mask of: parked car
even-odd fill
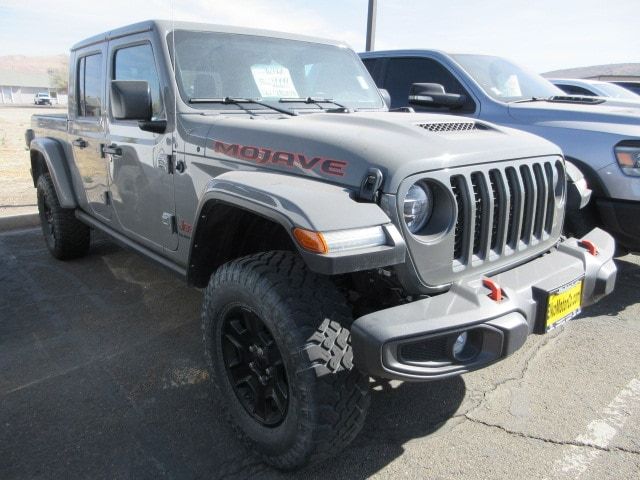
[[[545,138],[560,146],[567,159],[581,170],[593,192],[593,200],[587,208],[573,210],[567,214],[567,232],[578,235],[599,225],[612,233],[623,247],[635,251],[640,251],[640,222],[635,221],[640,217],[640,114],[635,107],[611,107],[609,99],[569,96],[541,76],[525,69],[504,58],[484,55],[453,54],[432,50],[404,50],[397,51],[369,52],[361,54],[377,85],[390,93],[392,108],[412,106],[417,111],[453,113],[527,131]]]
[[[607,105],[613,105],[611,100],[615,100],[615,104],[621,106],[627,106],[640,108],[640,96],[621,86],[608,82],[583,79],[557,79],[551,78],[548,80],[569,95],[596,97],[603,97],[610,101]]]
[[[39,105],[51,105],[52,101],[51,96],[47,93],[37,93],[34,97],[34,104]]]
[[[638,95],[640,95],[640,81],[612,81],[611,83],[618,85],[629,90],[634,93]]]
[[[613,237],[596,228],[580,239],[561,236],[566,198],[566,165],[558,147],[538,137],[478,120],[441,115],[390,113],[360,58],[343,43],[283,33],[201,24],[149,21],[124,27],[77,43],[70,54],[70,94],[68,115],[35,115],[26,134],[43,233],[50,254],[64,260],[88,254],[91,229],[99,230],[203,288],[202,329],[217,400],[243,439],[270,464],[288,470],[341,452],[361,429],[369,403],[369,376],[415,381],[442,379],[487,366],[520,349],[529,334],[547,332],[612,291],[616,275]]]

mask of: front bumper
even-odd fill
[[[617,271],[613,258],[615,247],[613,237],[599,229],[595,229],[583,238],[598,246],[598,255],[592,255],[573,238],[565,240],[547,254],[490,278],[502,288],[505,296],[500,303],[490,299],[482,278],[456,282],[446,293],[379,311],[358,318],[352,325],[352,341],[355,363],[359,369],[372,376],[403,380],[422,381],[446,378],[484,367],[509,355],[521,347],[530,333],[543,333],[547,293],[582,278],[583,279],[582,306],[593,304],[613,290]],[[447,356],[453,338],[465,330],[477,344],[477,353],[468,360],[456,361]]]

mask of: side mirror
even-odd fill
[[[151,99],[151,95],[148,82],[135,80],[111,80],[111,104],[113,117],[117,120],[137,120],[146,121],[151,120],[152,114]]]
[[[385,89],[380,88],[379,91],[387,108],[391,108],[391,98],[389,92]]]
[[[147,81],[135,80],[111,80],[111,105],[113,117],[117,120],[137,120],[139,128],[144,131],[148,131],[156,133],[162,133],[166,130],[167,124],[166,120],[152,120],[152,100],[149,85]]]
[[[415,105],[429,107],[444,107],[452,109],[459,108],[465,103],[466,99],[465,95],[446,93],[442,85],[433,83],[413,83],[410,89],[408,100],[410,104]]]

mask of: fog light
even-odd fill
[[[463,351],[464,351],[468,341],[468,332],[463,332],[457,336],[453,344],[452,349],[452,354],[453,358],[457,360],[461,360]]]

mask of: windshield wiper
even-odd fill
[[[233,104],[241,106],[244,104],[249,103],[263,106],[284,114],[292,116],[297,116],[298,114],[294,111],[274,106],[268,103],[253,99],[228,97],[218,98],[198,98],[194,97],[188,99],[189,103],[195,104],[202,103],[210,103]]]
[[[322,103],[329,103],[334,105],[338,107],[338,109],[327,110],[330,111],[349,113],[354,111],[348,107],[337,102],[332,99],[328,98],[307,97],[305,98],[280,98],[278,102],[285,103],[299,103],[314,104],[318,105]]]
[[[532,102],[547,101],[550,99],[547,97],[538,97],[532,96],[532,97],[514,101],[508,103],[523,103]]]

